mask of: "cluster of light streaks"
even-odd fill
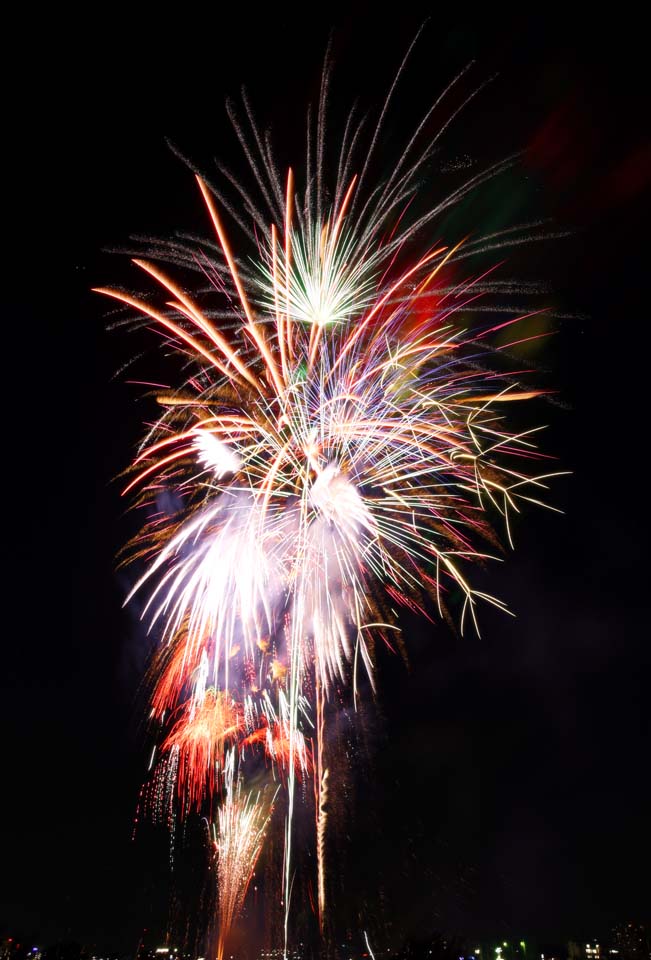
[[[157,394],[163,413],[146,434],[125,491],[147,505],[173,487],[183,506],[169,516],[155,511],[139,536],[134,554],[148,565],[131,592],[149,591],[144,614],[161,635],[162,649],[153,667],[152,715],[162,728],[156,787],[168,807],[176,802],[182,814],[208,807],[214,819],[220,915],[219,956],[255,869],[270,813],[268,794],[242,790],[249,769],[280,782],[286,815],[283,888],[286,939],[294,863],[293,820],[298,803],[309,805],[310,791],[296,792],[297,783],[312,782],[319,920],[322,927],[327,900],[326,841],[329,791],[333,790],[326,720],[334,692],[349,688],[357,699],[361,671],[374,683],[374,645],[398,631],[398,608],[447,615],[450,595],[461,594],[461,630],[483,600],[504,610],[501,601],[473,588],[465,573],[467,562],[492,556],[489,508],[508,518],[522,500],[538,503],[549,473],[532,474],[525,467],[541,460],[530,431],[510,430],[505,412],[511,403],[539,393],[499,379],[485,364],[489,336],[523,320],[522,314],[468,326],[468,317],[488,288],[490,269],[463,276],[459,264],[472,253],[503,245],[503,235],[463,243],[429,242],[415,259],[409,251],[437,215],[506,165],[491,166],[433,208],[409,221],[403,215],[440,132],[412,159],[430,110],[384,181],[362,191],[393,86],[363,165],[351,170],[361,127],[346,125],[334,188],[326,192],[324,159],[325,93],[320,106],[313,152],[300,194],[291,169],[282,181],[254,124],[252,146],[237,119],[233,119],[269,214],[266,220],[234,177],[228,175],[255,227],[255,235],[217,188],[196,177],[217,242],[152,249],[152,258],[133,260],[152,283],[147,297],[112,289],[101,290],[158,329],[189,370],[179,390]],[[255,256],[242,260],[231,249],[220,206],[255,240]],[[152,259],[167,261],[186,278],[178,279]],[[191,270],[196,293],[186,281]]]
[[[214,830],[214,845],[217,859],[218,897],[220,924],[217,945],[217,960],[222,960],[227,937],[233,923],[241,908],[261,850],[271,811],[271,804],[263,794],[243,793],[241,779],[235,775],[235,754],[228,750],[224,763],[224,798],[218,812],[217,824]]]

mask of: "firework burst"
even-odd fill
[[[490,286],[490,269],[472,273],[462,265],[471,254],[504,245],[504,236],[421,245],[427,228],[438,215],[512,161],[493,166],[418,217],[404,217],[439,133],[417,148],[432,107],[384,181],[367,188],[370,166],[391,93],[363,164],[353,171],[361,126],[346,125],[333,188],[325,190],[325,92],[301,192],[292,171],[281,177],[254,125],[252,144],[236,117],[232,116],[267,209],[260,212],[238,181],[227,173],[247,215],[242,216],[215,185],[196,177],[216,242],[153,247],[150,257],[133,260],[151,285],[145,297],[105,288],[103,292],[158,329],[188,371],[178,390],[157,395],[163,412],[143,440],[125,490],[147,505],[171,485],[183,499],[183,508],[170,518],[152,517],[137,540],[135,554],[148,565],[131,592],[148,591],[145,614],[161,636],[164,649],[154,671],[152,713],[163,729],[161,775],[175,778],[182,811],[216,807],[221,956],[225,937],[242,905],[269,819],[269,803],[243,791],[244,760],[251,752],[264,758],[264,769],[284,786],[286,811],[283,893],[286,936],[294,858],[292,841],[298,782],[312,778],[320,924],[327,904],[325,861],[328,792],[334,788],[328,763],[327,706],[334,692],[349,688],[357,698],[361,671],[374,683],[374,645],[399,632],[398,607],[446,615],[452,594],[461,595],[460,626],[476,621],[480,601],[505,609],[500,600],[472,588],[466,567],[496,552],[488,512],[502,514],[510,541],[509,518],[523,500],[538,503],[550,471],[530,472],[542,460],[533,443],[534,430],[512,430],[506,415],[512,403],[537,396],[539,392],[499,378],[486,364],[488,339],[524,318],[484,319],[469,328],[468,318]],[[234,253],[220,211],[227,210],[254,242],[249,259]],[[409,254],[420,239],[421,255]]]

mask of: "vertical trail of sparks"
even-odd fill
[[[325,878],[326,874],[325,847],[327,816],[328,782],[329,772],[327,767],[320,778],[317,797],[318,808],[316,837],[317,847],[317,867],[319,928],[323,935],[324,929],[326,906],[326,895]]]
[[[290,167],[287,175],[285,219],[284,232],[285,241],[284,250],[284,264],[285,282],[284,286],[285,304],[284,331],[286,337],[287,349],[290,361],[293,359],[292,326],[290,314],[290,306],[289,287],[291,275],[291,237],[293,206],[293,173]],[[276,289],[273,294],[276,295]]]
[[[315,681],[316,742],[316,764],[314,781],[316,814],[316,844],[317,866],[318,914],[320,933],[324,933],[326,892],[325,887],[325,843],[327,814],[326,810],[328,770],[324,768],[324,726],[325,720],[323,691],[320,678],[317,673]]]
[[[218,209],[220,198],[200,175],[195,177],[217,238],[214,255],[190,250],[186,260],[211,280],[211,289],[190,295],[187,285],[141,257],[133,261],[164,299],[161,304],[109,288],[98,290],[160,327],[189,372],[178,390],[158,395],[164,412],[146,435],[125,488],[151,516],[133,543],[133,557],[147,564],[130,595],[149,588],[143,614],[161,634],[162,648],[151,669],[151,714],[160,731],[150,803],[166,817],[204,811],[214,823],[219,913],[218,960],[243,902],[265,838],[274,797],[282,788],[286,802],[281,898],[285,948],[289,945],[291,893],[296,871],[293,821],[300,803],[314,803],[318,926],[326,929],[326,828],[332,792],[329,722],[335,703],[350,691],[355,708],[360,690],[358,673],[365,672],[374,691],[374,645],[399,632],[397,607],[447,617],[452,594],[461,594],[461,630],[469,618],[476,627],[479,600],[505,610],[500,600],[473,589],[464,568],[493,556],[478,544],[495,540],[487,511],[501,513],[511,543],[509,515],[522,502],[538,503],[554,472],[526,473],[522,469],[539,459],[530,430],[510,429],[503,408],[540,395],[488,369],[484,339],[527,318],[522,312],[502,323],[488,317],[469,330],[468,311],[484,295],[490,268],[465,279],[458,274],[465,242],[427,244],[412,261],[405,250],[435,213],[408,221],[406,214],[428,151],[408,167],[415,134],[386,184],[361,197],[358,192],[369,171],[369,153],[360,174],[351,174],[352,154],[339,157],[334,206],[327,210],[323,154],[325,91],[318,108],[316,197],[309,170],[302,196],[290,168],[284,181],[268,164],[257,129],[251,146],[234,120],[259,187],[272,199],[271,220],[254,210],[254,226],[271,223],[257,238],[257,257],[235,258]],[[156,503],[169,488],[181,504],[166,517]],[[343,151],[352,150],[359,136],[346,128]],[[242,200],[251,208],[248,192],[230,177]],[[242,786],[247,776],[264,785],[255,791]],[[227,315],[213,306],[227,300]]]
[[[326,768],[323,773],[319,787],[317,837],[318,877],[318,892],[319,924],[322,935],[324,928],[326,905],[326,899],[325,878],[326,874],[325,855],[325,842],[327,815],[326,811],[328,788],[327,783],[330,772]]]
[[[265,833],[269,822],[273,800],[269,802],[259,793],[243,793],[241,779],[235,776],[235,753],[229,750],[226,758],[224,773],[224,800],[218,811],[218,822],[213,834],[217,861],[219,929],[217,944],[217,960],[223,960],[225,946],[234,921],[241,909],[262,848]]]

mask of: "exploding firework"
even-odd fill
[[[162,730],[157,778],[174,782],[181,815],[206,806],[215,811],[221,957],[226,936],[242,905],[269,820],[270,801],[241,787],[248,768],[263,772],[282,786],[286,819],[282,892],[286,938],[294,860],[293,821],[298,803],[308,804],[310,791],[297,792],[297,783],[312,780],[319,923],[328,902],[325,863],[328,792],[333,790],[327,730],[328,705],[338,690],[359,697],[361,672],[374,684],[374,647],[399,632],[398,608],[447,616],[453,595],[462,596],[459,621],[476,625],[479,601],[505,609],[501,601],[473,588],[466,572],[469,562],[488,559],[494,552],[490,513],[503,515],[510,542],[509,516],[522,500],[538,503],[549,473],[525,469],[541,461],[531,431],[512,430],[505,415],[512,403],[539,395],[510,378],[502,380],[488,365],[490,335],[521,322],[523,315],[467,323],[490,286],[491,269],[472,273],[463,267],[470,255],[504,245],[503,234],[471,241],[423,243],[429,224],[471,190],[508,167],[510,160],[485,170],[436,205],[409,220],[406,213],[439,133],[420,144],[436,102],[384,180],[370,183],[371,162],[393,87],[364,160],[355,172],[361,126],[348,119],[331,189],[327,185],[324,151],[327,72],[304,175],[280,175],[251,118],[251,135],[231,114],[265,206],[261,211],[235,177],[223,170],[241,203],[241,213],[216,185],[196,176],[216,241],[154,246],[148,259],[133,260],[151,283],[148,296],[101,290],[158,329],[185,371],[178,389],[157,394],[162,412],[143,440],[125,490],[141,505],[154,504],[161,491],[174,488],[183,506],[170,517],[153,511],[136,543],[136,555],[148,565],[131,593],[149,591],[144,614],[160,635],[163,649],[155,664],[151,711]],[[248,259],[232,248],[223,218],[226,210],[254,244]]]

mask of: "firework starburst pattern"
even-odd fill
[[[229,112],[247,159],[251,188],[222,168],[222,183],[196,175],[210,233],[203,241],[188,237],[153,245],[133,262],[143,275],[142,294],[104,288],[132,320],[159,331],[165,351],[177,358],[178,387],[157,391],[159,415],[148,427],[124,489],[148,517],[129,554],[143,570],[131,593],[146,597],[143,616],[161,642],[151,672],[151,714],[159,735],[149,796],[172,821],[201,812],[210,820],[216,858],[219,958],[273,824],[285,824],[277,900],[289,942],[296,856],[296,817],[313,818],[314,909],[323,932],[330,889],[327,858],[330,800],[337,788],[328,727],[337,702],[347,696],[352,707],[374,690],[377,645],[395,646],[400,633],[400,608],[455,620],[461,630],[476,626],[482,602],[506,609],[499,599],[474,589],[467,569],[499,551],[492,524],[497,518],[510,544],[510,518],[524,501],[542,502],[549,472],[535,446],[535,430],[510,427],[512,405],[539,393],[493,370],[491,336],[517,341],[522,313],[497,317],[486,303],[497,264],[472,269],[470,258],[526,236],[529,226],[486,237],[437,239],[436,221],[471,191],[516,162],[511,158],[484,170],[423,212],[413,197],[423,190],[428,161],[444,129],[460,109],[457,78],[427,112],[403,152],[381,179],[371,176],[396,83],[362,154],[363,125],[351,111],[334,164],[326,162],[327,67],[314,123],[308,116],[308,157],[303,170],[280,172],[244,98],[243,120],[230,104]],[[162,509],[168,491],[174,491],[174,509]]]

